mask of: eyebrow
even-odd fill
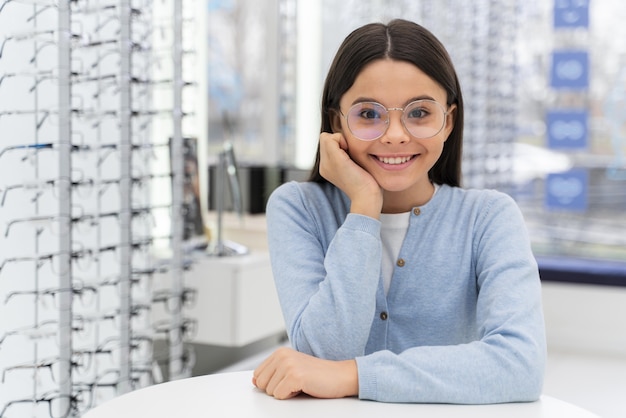
[[[407,105],[412,102],[419,100],[427,100],[438,101],[432,97],[428,95],[423,95],[419,96],[413,97],[407,100],[403,105],[403,107]],[[351,106],[352,106],[359,103],[368,102],[374,102],[382,104],[380,101],[370,97],[358,97],[352,102]]]

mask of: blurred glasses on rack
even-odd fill
[[[162,205],[155,205],[131,208],[130,212],[131,218],[136,219],[150,219],[154,225],[155,220],[154,219],[153,212],[157,210],[171,210],[171,204],[164,204]],[[100,215],[101,218],[106,217],[115,219],[119,221],[122,214],[118,210],[113,212],[107,212]],[[168,237],[152,237],[153,240],[164,239]],[[139,241],[138,244],[142,244]]]
[[[63,395],[56,391],[52,391],[38,397],[33,397],[26,399],[20,399],[8,401],[0,413],[0,418],[8,418],[7,411],[16,405],[25,404],[30,404],[35,407],[41,404],[48,404],[49,417],[54,418],[66,418],[77,415],[80,416],[88,409],[86,404],[80,394]]]
[[[58,339],[59,321],[55,320],[45,320],[47,321],[42,321],[35,325],[22,327],[5,332],[0,339],[0,350],[7,338],[16,336],[25,337],[31,340],[39,340],[47,338],[56,337],[57,347],[59,344]],[[74,332],[81,331],[81,328],[72,325],[70,330]]]
[[[0,86],[1,88],[4,81],[11,78],[22,77],[30,78],[34,79],[34,84],[30,87],[29,92],[30,93],[34,92],[41,83],[47,80],[53,80],[57,78],[52,70],[43,70],[38,72],[21,72],[5,73],[0,76]]]
[[[28,225],[36,229],[37,233],[41,233],[43,229],[48,229],[53,236],[61,236],[60,230],[62,226],[62,221],[68,218],[67,217],[47,215],[42,215],[40,216],[33,216],[25,218],[15,219],[8,222],[4,234],[5,238],[7,238],[14,226],[23,224]],[[70,225],[80,233],[87,232],[84,228],[86,226],[93,226],[97,225],[97,220],[101,217],[96,215],[80,215],[69,219]]]
[[[63,270],[59,264],[59,257],[63,255],[69,255],[70,260],[75,261],[75,265],[81,270],[87,270],[91,264],[93,260],[92,250],[86,249],[79,249],[66,254],[59,252],[50,253],[33,256],[22,256],[5,258],[0,265],[0,274],[7,265],[20,262],[35,262],[37,269],[41,268],[46,262],[50,262],[53,273],[58,274],[65,274],[69,272],[68,270]]]
[[[16,4],[26,6],[36,6],[44,8],[53,7],[57,7],[57,2],[49,0],[4,0],[0,6],[0,13],[2,13],[5,8],[10,4]],[[70,0],[74,2],[78,0],[76,0]]]
[[[162,262],[157,265],[145,268],[132,268],[132,274],[136,276],[151,276],[155,274],[166,273],[169,271],[169,266],[166,262]]]
[[[8,43],[14,42],[18,42],[30,40],[38,40],[46,42],[54,41],[55,30],[43,30],[41,31],[34,31],[18,34],[13,34],[5,37],[0,46],[0,59],[2,58],[5,48]]]
[[[115,274],[107,277],[101,277],[93,279],[86,280],[90,285],[95,287],[99,289],[110,287],[116,288],[119,293],[119,287],[120,283],[124,280],[120,275]],[[130,281],[131,286],[139,286],[142,282],[139,277],[131,277],[127,279]]]
[[[138,325],[142,322],[130,322],[134,320],[146,321],[152,306],[135,303],[131,305],[129,312],[123,312],[118,308],[109,310],[108,312],[92,314],[74,314],[72,318],[75,330],[72,334],[75,344],[82,345],[86,343],[93,343],[94,338],[96,338],[101,334],[106,334],[112,331],[119,330],[123,323],[122,318],[128,318],[130,327],[135,331],[139,330]]]
[[[83,350],[83,353],[91,356],[89,360],[93,360],[98,356],[106,355],[109,359],[112,358],[118,357],[119,352],[124,349],[128,349],[132,355],[136,358],[144,359],[149,357],[154,343],[154,337],[152,332],[146,333],[147,332],[141,333],[138,331],[132,333],[128,342],[128,347],[123,344],[119,335],[107,337],[99,343],[95,349],[91,349]]]
[[[21,116],[25,115],[29,116],[33,115],[38,117],[40,114],[42,115],[35,125],[36,130],[40,130],[43,124],[46,120],[50,114],[49,110],[7,110],[3,111],[0,111],[0,122],[3,117],[10,116]],[[0,156],[6,152],[11,150],[18,149],[22,149],[37,148],[40,144],[29,144],[25,145],[20,145],[16,146],[6,147],[0,152]],[[50,145],[46,147],[41,147],[44,149],[49,149],[53,147]]]
[[[190,288],[186,288],[179,292],[174,292],[168,289],[159,290],[154,292],[152,298],[152,303],[163,303],[167,312],[174,312],[180,304],[185,308],[192,308],[197,303],[197,289]]]
[[[54,197],[58,199],[57,189],[58,189],[60,181],[56,179],[50,180],[42,180],[28,181],[17,184],[8,185],[2,191],[2,197],[0,201],[0,207],[4,206],[9,192],[15,190],[25,190],[33,193],[31,200],[32,203],[36,202],[47,190],[52,190]],[[89,196],[94,186],[94,181],[90,179],[91,180],[80,180],[71,182],[70,186],[79,198],[85,198]]]
[[[116,109],[110,109],[88,108],[82,105],[83,99],[79,96],[73,96],[73,107],[67,112],[73,117],[87,122],[91,122],[91,127],[95,128],[99,126],[107,119],[118,120],[120,116],[120,112]],[[55,126],[59,126],[58,118],[60,113],[58,108],[46,109],[28,109],[6,110],[0,111],[0,122],[4,117],[33,116],[37,118],[35,126],[36,131],[42,130],[45,122],[49,120],[51,125]],[[48,142],[44,143],[22,144],[6,147],[0,152],[0,156],[9,150],[18,149],[30,149],[34,150],[47,149],[58,149],[61,143]],[[146,117],[165,116],[171,115],[171,110],[163,109],[158,110],[132,111],[129,116],[136,118]],[[84,151],[98,149],[84,144],[70,144],[71,151]],[[113,147],[112,143],[103,146],[108,146]]]
[[[108,359],[112,361],[114,357],[114,350],[111,348],[97,348],[93,349],[76,349],[72,352],[72,356],[80,359],[76,362],[80,365],[79,374],[86,374],[87,371],[92,369],[96,363],[95,358],[98,356],[103,357],[106,355]]]
[[[73,50],[86,49],[111,45],[119,44],[120,40],[115,37],[108,37],[100,38],[96,36],[101,34],[102,28],[97,26],[89,31],[83,30],[81,21],[74,21],[72,26],[72,32],[68,33]],[[0,59],[2,57],[6,47],[9,43],[17,43],[25,41],[36,41],[41,45],[55,45],[58,43],[59,29],[37,30],[20,33],[14,33],[6,36],[0,45]],[[133,41],[131,43],[131,49],[143,51],[150,48],[144,44]],[[40,50],[39,46],[33,58],[31,58],[31,62],[35,61]],[[6,2],[0,7],[5,8]]]
[[[48,143],[42,143],[22,144],[7,146],[0,150],[0,159],[5,153],[17,150],[23,150],[34,153],[45,150],[59,150],[62,145],[68,145],[68,144],[52,143],[46,142]],[[70,149],[73,152],[90,150],[91,148],[86,145],[69,144]],[[38,129],[41,125],[50,114],[48,111],[41,111],[44,115],[37,125]],[[0,112],[0,117],[7,114],[25,114],[18,111],[8,111],[4,112]],[[28,154],[22,158],[22,162],[28,159]],[[34,114],[34,111],[28,111],[24,113]]]
[[[115,244],[101,247],[97,250],[96,257],[103,253],[112,253],[116,258],[119,262],[120,255],[123,250],[128,249],[135,251],[146,251],[150,249],[155,239],[154,237],[147,237],[142,239],[141,239],[130,242],[128,245],[121,244]]]
[[[130,180],[131,185],[135,188],[137,192],[145,189],[149,185],[151,181],[156,180],[171,179],[171,173],[164,173],[162,174],[146,174],[137,176],[133,176]],[[101,199],[105,195],[107,191],[112,189],[111,185],[112,186],[119,186],[121,182],[121,179],[106,179],[98,182],[99,189],[98,194]]]
[[[80,144],[70,144],[70,151],[73,153],[81,153],[95,152],[99,154],[97,163],[97,167],[101,165],[107,157],[120,148],[120,145],[115,143],[92,145],[82,143]],[[0,150],[0,159],[5,154],[14,151],[26,151],[26,155],[22,159],[23,162],[29,158],[29,153],[35,153],[48,150],[57,150],[64,144],[47,142],[43,143],[21,144],[6,146]],[[33,181],[22,184],[17,184],[5,187],[2,199],[2,203],[4,203],[6,191],[19,188],[35,188],[41,185],[58,185],[60,180]],[[156,158],[154,151],[156,148],[169,146],[169,144],[131,144],[131,152],[151,151],[144,154],[151,158]],[[161,174],[147,174],[134,177],[131,181],[136,184],[140,184],[146,180],[170,177],[171,173],[163,173]],[[82,172],[79,179],[71,183],[72,187],[91,185],[95,184],[96,180],[85,180]],[[119,183],[120,179],[110,179],[108,180],[101,180],[98,182],[105,185]],[[0,112],[0,117],[4,114],[11,112]]]
[[[177,325],[172,323],[171,319],[167,319],[156,321],[153,325],[154,331],[158,334],[165,334],[169,339],[173,331],[179,331],[175,333],[176,338],[172,341],[176,344],[191,340],[196,335],[197,329],[197,320],[193,318],[185,318]]]
[[[169,146],[169,143],[134,143],[130,145],[130,147],[132,152],[151,151],[145,153],[152,158],[156,158],[155,149],[163,147],[164,148]],[[107,152],[100,155],[98,161],[98,166],[100,166],[108,156],[115,152],[120,150],[121,144],[111,144],[106,147]]]
[[[118,308],[102,313],[94,315],[85,315],[79,314],[74,317],[76,321],[81,325],[78,327],[81,331],[85,331],[81,337],[83,337],[87,334],[93,334],[92,330],[96,326],[105,322],[111,322],[112,325],[119,328],[121,324],[120,320],[123,315],[131,319],[141,316],[142,313],[149,313],[152,307],[147,304],[140,304],[136,303],[131,305],[129,312],[122,313],[122,311]]]
[[[120,369],[109,369],[100,373],[90,381],[84,382],[78,382],[73,385],[73,390],[82,395],[85,401],[86,409],[90,409],[97,405],[98,402],[102,400],[100,396],[102,389],[110,389],[109,397],[103,399],[105,400],[118,395],[118,388],[122,382],[120,378]],[[140,389],[142,377],[147,377],[146,385],[151,385],[155,383],[154,372],[152,367],[138,367],[134,366],[130,368],[130,377],[129,382],[132,390]]]
[[[185,375],[193,373],[191,372],[196,363],[196,353],[193,345],[189,344],[185,344],[180,358],[182,362],[182,369],[181,374]],[[167,363],[167,361],[170,357],[169,350],[165,350],[161,353],[154,352],[154,358],[155,363]],[[157,383],[159,383],[159,379],[157,379]]]
[[[71,292],[73,296],[72,299],[78,299],[83,307],[91,307],[97,294],[97,288],[90,286],[86,286],[82,280],[78,279],[73,279],[73,283],[71,288],[64,289],[60,288],[56,288],[37,290],[30,290],[14,291],[7,293],[5,300],[5,306],[14,298],[25,295],[36,296],[46,308],[49,302],[56,311],[60,308],[59,294],[66,292]]]
[[[45,369],[49,371],[53,383],[62,383],[59,377],[59,370],[60,360],[57,356],[52,358],[44,359],[35,362],[25,363],[7,367],[3,370],[1,383],[5,383],[7,376],[10,372],[15,372],[21,370],[31,370],[34,372],[41,369]],[[88,358],[80,353],[73,352],[70,366],[72,370],[83,373],[85,372],[87,364],[85,360]]]
[[[147,274],[138,274],[133,270],[129,278],[124,278],[118,274],[114,274],[107,277],[103,277],[84,279],[83,280],[91,286],[95,287],[100,293],[102,289],[109,288],[115,289],[118,296],[121,296],[120,284],[127,281],[130,283],[131,289],[134,292],[141,295],[149,293],[151,290],[151,284],[149,280],[144,280],[143,276],[147,276]]]
[[[13,228],[17,225],[26,224],[36,229],[37,234],[41,233],[43,229],[48,229],[52,235],[57,236],[61,235],[62,222],[68,218],[57,215],[38,215],[28,217],[10,220],[6,225],[4,237],[8,237]],[[93,227],[99,225],[102,220],[110,217],[119,221],[121,214],[118,210],[95,214],[81,214],[76,216],[72,216],[69,220],[70,226],[77,229],[78,232],[87,232],[86,227]],[[145,207],[135,208],[131,210],[131,218],[135,219],[144,218],[150,219],[154,225],[155,220],[151,211],[159,209],[170,209],[172,205],[156,205]],[[156,239],[168,239],[171,237],[167,236],[165,237],[154,237],[146,238],[130,244],[133,249],[144,249]],[[91,251],[91,253],[98,252],[98,253],[117,250],[121,245],[110,245]],[[73,205],[80,213],[84,209],[79,205]],[[0,271],[3,269],[0,264]]]

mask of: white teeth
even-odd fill
[[[383,162],[383,163],[392,165],[405,163],[411,159],[411,157],[407,156],[405,157],[390,157],[392,158],[386,157],[378,157],[379,161]]]

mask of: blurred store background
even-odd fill
[[[120,394],[166,380],[222,371],[253,368],[268,351],[287,342],[268,263],[264,216],[265,201],[273,189],[285,181],[305,179],[314,159],[319,133],[319,103],[324,76],[342,38],[363,23],[400,17],[416,21],[434,32],[446,45],[459,72],[465,100],[464,187],[496,188],[511,195],[522,209],[541,270],[549,348],[545,393],[577,404],[607,418],[626,417],[626,61],[626,2],[619,0],[263,0],[133,0],[114,2],[103,0],[0,0],[0,229],[0,412],[0,416],[73,417]]]

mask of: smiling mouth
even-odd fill
[[[397,165],[405,163],[409,161],[415,157],[415,155],[411,155],[413,156],[393,157],[376,157],[379,161],[385,164],[393,165]]]

